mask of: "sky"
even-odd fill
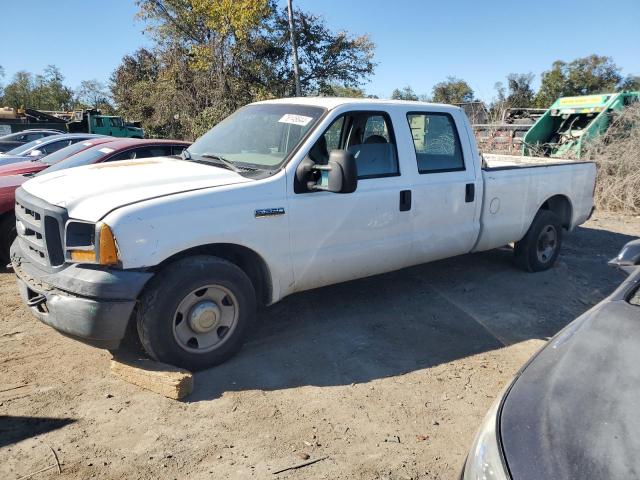
[[[367,93],[388,97],[393,89],[409,85],[419,94],[430,94],[433,85],[451,75],[466,80],[480,99],[489,100],[495,95],[494,84],[510,73],[534,73],[537,87],[542,72],[558,59],[567,61],[594,53],[612,57],[625,75],[640,75],[640,0],[610,0],[605,3],[594,0],[448,0],[294,0],[294,6],[322,16],[332,30],[345,30],[355,35],[368,34],[376,45],[376,71],[364,87]],[[3,23],[3,40],[0,44],[0,64],[5,70],[4,84],[20,69],[40,73],[49,63],[58,66],[66,78],[66,84],[75,89],[85,78],[106,81],[124,56],[143,46],[152,46],[152,40],[142,32],[145,25],[134,18],[137,8],[134,0],[0,0]],[[277,0],[284,7],[285,0]]]

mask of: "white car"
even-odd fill
[[[335,98],[294,98],[255,103],[242,108],[197,140],[181,157],[166,157],[92,165],[43,175],[26,182],[16,193],[17,240],[12,247],[12,262],[24,300],[40,320],[64,333],[100,347],[116,349],[134,324],[144,347],[153,358],[194,370],[223,362],[238,350],[251,327],[257,304],[270,305],[295,292],[382,273],[451,256],[491,249],[515,242],[515,262],[529,271],[548,270],[557,258],[563,235],[588,219],[592,210],[596,169],[594,163],[542,158],[479,156],[470,123],[461,109],[447,105],[412,102]]]

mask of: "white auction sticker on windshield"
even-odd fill
[[[305,126],[314,118],[306,116],[293,114],[285,114],[280,118],[279,123],[285,123],[297,125],[301,126]]]
[[[98,150],[98,151],[102,153],[109,154],[107,153],[111,153],[115,150],[114,149],[106,147],[104,147]]]

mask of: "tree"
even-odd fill
[[[287,8],[279,9],[273,0],[139,0],[140,16],[149,22],[155,46],[125,58],[112,77],[112,93],[117,106],[125,116],[142,119],[151,134],[181,136],[187,138],[198,136],[240,106],[257,100],[294,95],[296,90],[294,73],[291,67],[292,49]],[[334,95],[337,86],[356,90],[373,70],[373,45],[366,36],[354,37],[344,32],[332,33],[321,18],[297,9],[293,13],[302,94]]]
[[[323,93],[330,91],[331,85],[336,83],[349,87],[357,88],[373,72],[375,65],[373,61],[374,45],[367,35],[354,37],[343,31],[334,33],[329,30],[321,17],[297,9],[297,44],[299,52],[301,87],[303,95],[316,91]],[[277,96],[289,96],[295,91],[293,78],[287,65],[290,57],[290,44],[283,35],[287,30],[287,19],[284,11],[275,11],[273,25],[269,27],[272,33],[267,39],[271,49],[285,48],[285,60],[274,58],[273,66],[281,73],[277,78],[274,86],[281,85],[271,92]]]
[[[54,65],[50,65],[45,68],[43,74],[36,75],[32,94],[33,98],[33,104],[30,108],[45,110],[68,110],[72,108],[73,98],[73,91],[68,87],[63,84],[64,77],[58,68]]]
[[[73,94],[72,90],[63,84],[64,78],[59,69],[53,65],[49,65],[42,74],[34,75],[26,71],[20,71],[15,74],[12,80],[4,89],[4,103],[9,106],[16,108],[30,108],[42,110],[67,110],[71,108]]]
[[[335,84],[331,84],[327,87],[331,90],[325,93],[329,96],[340,97],[359,98],[363,98],[367,97],[366,93],[362,89],[355,87],[347,87],[343,85]]]
[[[545,108],[552,104],[558,97],[567,96],[586,95],[616,91],[623,78],[619,68],[610,57],[594,55],[576,59],[568,63],[558,60],[553,63],[551,70],[542,73],[541,86],[535,99],[536,106]]]
[[[3,99],[5,104],[10,107],[17,108],[23,108],[31,105],[33,85],[33,75],[26,71],[19,71],[14,74],[12,81],[4,88],[4,95]]]
[[[640,76],[636,75],[629,75],[624,79],[620,85],[619,89],[623,91],[640,91]]]
[[[91,80],[84,80],[76,90],[76,103],[80,103],[80,106],[94,108],[100,108],[106,110],[111,110],[111,104],[110,93],[107,86],[102,82],[96,79]]]
[[[401,89],[394,89],[391,95],[391,99],[396,100],[403,100],[418,101],[419,99],[418,95],[416,94],[410,86],[406,86]]]
[[[534,92],[531,85],[535,76],[531,73],[521,74],[512,73],[507,76],[508,88],[508,94],[505,100],[508,108],[518,107],[523,108],[527,108],[532,106],[534,98]]]
[[[437,103],[446,103],[450,104],[470,102],[474,100],[474,93],[470,86],[463,80],[449,75],[445,81],[437,83],[433,88],[433,101]]]

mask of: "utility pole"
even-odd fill
[[[296,96],[301,97],[300,75],[299,70],[299,64],[298,59],[297,48],[294,29],[293,14],[292,0],[288,0],[288,15],[290,35],[290,39],[292,51],[292,57],[294,73]]]

